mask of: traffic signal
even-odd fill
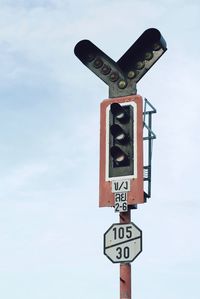
[[[136,84],[162,55],[167,50],[166,43],[158,29],[151,28],[146,30],[126,52],[117,62],[113,60],[90,41],[88,40],[83,40],[77,43],[74,49],[75,54],[86,67],[87,67],[109,86],[109,98],[115,98],[121,96],[127,96],[132,94],[136,94]]]
[[[99,198],[99,207],[114,206],[119,195],[126,200],[128,205],[136,205],[144,202],[143,173],[143,100],[141,96],[137,95],[133,95],[131,96],[119,97],[117,98],[104,100],[101,104],[100,123],[100,153]]]
[[[153,65],[163,54],[167,49],[166,43],[159,30],[154,28],[150,28],[145,31],[136,41],[125,53],[117,62],[117,64],[123,72],[128,81],[130,80],[136,83],[140,80]]]
[[[125,53],[120,59],[116,62],[103,52],[98,47],[88,40],[82,40],[78,42],[74,49],[74,53],[82,63],[108,85],[109,89],[109,99],[105,100],[101,103],[100,138],[100,178],[99,207],[114,206],[116,208],[119,201],[122,203],[124,199],[129,206],[133,206],[145,202],[144,194],[143,153],[143,128],[144,124],[143,117],[143,100],[141,96],[137,95],[136,84],[162,55],[167,49],[166,43],[158,29],[150,28],[145,31]]]
[[[74,49],[75,54],[86,67],[87,67],[101,79],[109,86],[110,90],[110,96],[114,95],[117,91],[119,92],[123,92],[123,91],[127,86],[127,82],[123,73],[120,69],[120,68],[115,61],[114,61],[96,46],[90,41],[88,40],[83,40],[79,42],[78,42]]]
[[[133,123],[134,117],[134,109],[131,104],[127,104],[123,105],[118,103],[113,103],[110,105],[109,118],[109,177],[117,177],[130,175],[134,175],[134,145],[133,147],[134,141],[133,127],[134,121]]]

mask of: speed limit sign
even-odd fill
[[[133,222],[126,224],[117,224],[119,223],[114,224],[105,232],[104,237],[104,254],[114,263],[129,263],[131,262],[141,253],[142,249],[142,232]]]

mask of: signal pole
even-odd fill
[[[153,65],[164,53],[167,49],[166,43],[160,32],[154,28],[150,28],[145,31],[125,53],[117,62],[114,61],[89,40],[83,40],[77,43],[74,50],[75,54],[81,62],[109,86],[109,98],[101,102],[100,109],[100,163],[99,186],[99,207],[113,207],[115,212],[119,214],[119,223],[112,224],[104,234],[104,253],[112,263],[120,263],[120,299],[131,299],[131,264],[142,251],[142,230],[131,221],[131,209],[136,209],[138,204],[144,204],[151,195],[151,174],[152,140],[156,138],[152,130],[152,113],[156,112],[155,108],[148,101],[137,94],[136,85],[139,81]],[[148,158],[146,163],[144,157],[144,148],[146,149]],[[148,132],[147,137],[144,136],[144,129]],[[152,110],[147,112],[147,106]],[[144,141],[147,141],[147,146],[144,146]]]
[[[120,299],[131,299],[131,264],[129,263],[121,263],[120,266]],[[120,213],[120,218],[119,220],[121,224],[127,224],[131,222],[131,211],[129,208],[127,212]]]

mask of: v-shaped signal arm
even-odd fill
[[[113,60],[89,40],[83,40],[77,43],[74,50],[75,54],[85,66],[89,68],[94,73],[109,86],[109,98],[124,96],[127,96],[132,94],[136,94],[136,84],[145,74],[162,55],[167,50],[166,43],[158,29],[150,28],[145,31],[127,51],[117,62]]]

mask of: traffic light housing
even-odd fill
[[[113,103],[110,105],[109,116],[109,177],[117,177],[130,175],[134,175],[134,145],[133,147],[134,139],[133,129],[134,119],[134,108],[132,104],[126,104]]]
[[[117,62],[117,64],[128,79],[136,84],[146,73],[154,64],[164,53],[167,49],[166,43],[159,30],[151,28],[146,30],[124,54]]]
[[[88,40],[82,40],[78,42],[74,49],[75,54],[86,67],[87,67],[94,73],[109,86],[109,96],[113,98],[117,92],[122,95],[127,86],[127,82],[123,73],[117,63],[113,60],[96,46],[92,42]]]
[[[77,43],[74,49],[75,54],[83,64],[87,67],[109,86],[109,97],[114,98],[122,96],[127,96],[132,94],[136,94],[136,84],[163,54],[167,50],[166,43],[158,29],[150,28],[145,31],[117,62],[113,60],[90,41],[88,40],[83,40]]]
[[[118,190],[113,186],[122,185],[127,185],[127,204],[133,206],[144,202],[143,173],[143,100],[141,96],[137,95],[130,96],[104,100],[101,104],[100,127],[100,157],[99,206],[102,207],[110,207],[115,206],[115,194],[126,191],[119,186]]]

